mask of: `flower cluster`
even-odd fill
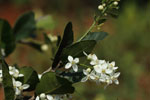
[[[64,100],[66,98],[71,98],[71,96],[65,95],[53,95],[42,93],[40,95],[35,98],[35,100]]]
[[[115,62],[110,62],[112,63],[107,62],[104,60],[99,60],[95,54],[91,54],[87,55],[84,51],[84,53],[87,57],[88,60],[90,60],[90,65],[92,65],[92,68],[88,68],[85,70],[84,68],[83,72],[85,76],[86,77],[82,78],[81,82],[84,82],[88,80],[88,79],[91,80],[96,81],[96,83],[107,83],[107,85],[114,83],[118,85],[119,83],[118,79],[116,79],[120,76],[120,72],[116,72],[116,71],[118,68],[119,67],[115,67]]]
[[[30,85],[26,84],[24,84],[20,81],[16,80],[18,79],[16,78],[23,77],[25,76],[22,74],[20,74],[19,70],[17,68],[10,66],[9,67],[9,73],[12,77],[12,81],[15,92],[16,95],[18,95],[16,96],[21,95],[22,91],[29,88]],[[2,70],[0,70],[0,83],[2,83],[3,79],[2,74]]]
[[[96,82],[97,83],[104,83],[108,84],[105,86],[109,86],[107,85],[114,83],[118,85],[119,84],[118,77],[120,76],[120,72],[116,72],[116,70],[119,68],[115,66],[115,62],[113,61],[114,62],[110,62],[103,60],[99,60],[97,56],[94,54],[87,54],[84,52],[83,52],[85,56],[86,54],[87,60],[91,61],[90,62],[90,66],[87,69],[83,69],[83,74],[86,76],[82,78],[81,82],[86,82],[88,80],[92,80]],[[72,56],[68,56],[68,61],[69,61],[65,66],[66,69],[68,69],[72,67],[75,72],[79,71],[78,70],[78,68],[79,58],[73,58]]]

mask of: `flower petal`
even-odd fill
[[[118,72],[113,75],[116,79],[117,78],[120,76],[120,72]]]
[[[92,65],[96,65],[96,61],[94,60],[93,60],[89,63]]]
[[[114,80],[114,82],[117,86],[119,83],[119,82],[116,78],[116,80]]]
[[[23,89],[26,89],[30,87],[30,85],[28,84],[24,84],[23,87]]]
[[[118,67],[113,67],[113,71],[114,70],[118,69]]]
[[[88,79],[88,77],[86,76],[82,78],[81,81],[82,82],[86,82]]]
[[[106,73],[109,74],[113,72],[111,69],[106,69]]]
[[[99,60],[99,64],[103,64],[107,62],[104,60]]]
[[[95,75],[94,74],[90,74],[90,78],[93,80],[95,80]]]
[[[69,63],[70,62],[74,61],[73,60],[73,57],[72,56],[68,56]]]
[[[23,74],[19,74],[18,78],[19,77],[23,77],[24,75]]]
[[[76,65],[74,65],[72,66],[74,71],[77,72],[78,70],[78,66]]]
[[[97,73],[101,73],[101,68],[100,67],[102,66],[96,65],[95,64],[94,69]]]
[[[103,65],[102,63],[102,68],[105,69],[106,69],[108,65],[106,64],[108,63],[104,63]]]
[[[38,78],[41,79],[42,75],[43,74],[38,74]]]
[[[18,95],[22,94],[21,93],[21,92],[17,87],[15,90],[15,94]]]
[[[23,84],[19,81],[15,81],[16,88],[17,87],[19,87]]]
[[[40,100],[39,96],[38,96],[34,99],[36,100]]]
[[[88,73],[84,68],[83,71],[84,75],[88,75]]]
[[[75,58],[74,61],[75,63],[79,63],[79,58]]]
[[[65,66],[66,69],[68,69],[73,65],[71,63],[67,63]]]
[[[94,53],[92,56],[92,60],[97,60],[97,57]]]
[[[47,95],[47,99],[49,100],[53,100],[53,97],[51,95]]]
[[[114,61],[110,63],[112,66],[115,66],[115,62]]]

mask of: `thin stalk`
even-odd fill
[[[80,41],[91,31],[96,24],[96,22],[94,21],[90,28],[86,31],[86,33],[78,40]]]

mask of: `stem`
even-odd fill
[[[78,40],[80,41],[91,31],[96,24],[96,22],[94,21],[90,28],[86,31],[86,33]]]
[[[83,64],[78,64],[81,66],[85,68],[93,68],[93,67]]]
[[[93,23],[91,26],[86,32],[79,40],[80,41],[91,31],[96,24],[96,23],[95,19]],[[102,17],[105,12],[107,9],[108,8],[104,8],[103,12],[102,10],[102,15],[99,17]]]

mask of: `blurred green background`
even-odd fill
[[[120,4],[119,17],[116,19],[110,18],[101,29],[109,33],[109,36],[104,40],[98,44],[93,52],[98,55],[99,59],[103,59],[111,61],[116,61],[116,64],[119,68],[121,75],[119,78],[120,83],[118,86],[114,85],[109,86],[108,88],[104,89],[102,85],[96,85],[95,83],[89,82],[84,84],[80,83],[75,84],[76,88],[76,91],[73,95],[73,100],[150,100],[150,2],[147,0],[121,0]],[[27,11],[33,10],[35,12],[37,21],[37,27],[42,27],[44,32],[51,33],[57,35],[62,35],[65,24],[69,21],[72,21],[75,35],[76,39],[80,37],[89,27],[92,24],[94,12],[97,7],[100,3],[100,0],[0,0],[0,18],[6,19],[10,22],[13,28],[14,23],[18,16]],[[18,44],[16,51],[7,58],[7,62],[10,64],[18,63],[21,66],[32,66],[40,73],[47,69],[51,64],[51,54],[49,52],[41,53],[34,49],[24,45]],[[38,40],[42,39],[41,38],[40,32],[39,35]],[[0,100],[1,100],[2,96],[0,94]]]

